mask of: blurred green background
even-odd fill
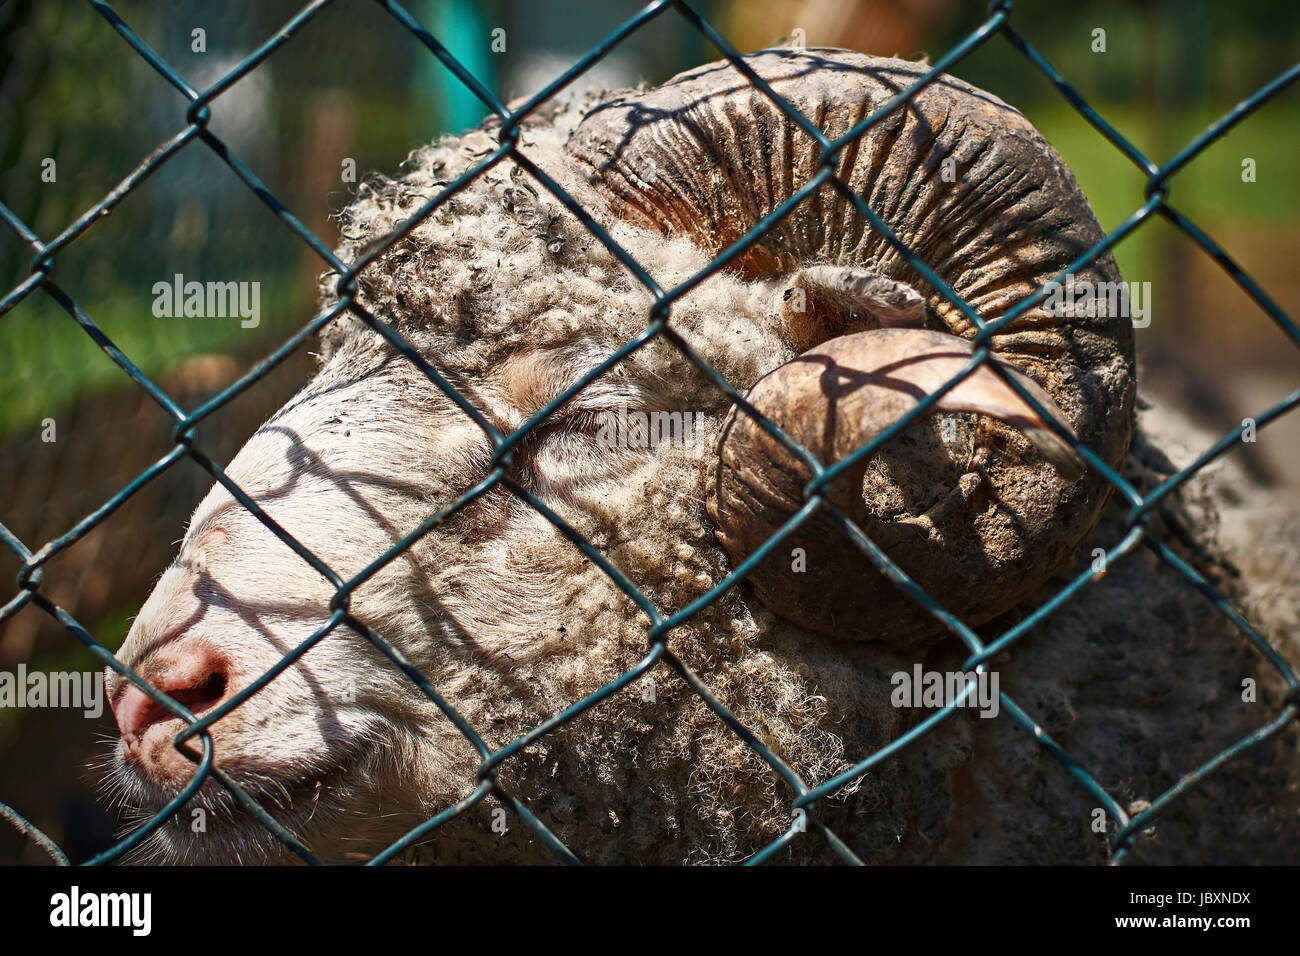
[[[316,277],[326,267],[208,149],[196,140],[57,256],[52,276],[138,365],[188,408],[225,386],[313,315]],[[393,171],[412,148],[482,119],[482,106],[398,22],[369,0],[339,0],[213,104],[212,129],[327,246],[337,238],[331,219],[356,189],[342,169]],[[87,2],[10,0],[0,4],[0,199],[46,241],[62,231],[183,125],[186,100],[140,59]],[[1122,133],[1156,161],[1166,160],[1216,118],[1300,59],[1300,5],[1291,0],[1017,1],[1011,22]],[[57,305],[38,292],[0,318],[0,520],[34,548],[67,530],[169,448],[170,423]],[[1138,333],[1142,391],[1152,400],[1173,402],[1222,433],[1300,386],[1300,352],[1195,244],[1158,218],[1117,249],[1125,279],[1152,283],[1152,323]],[[1292,314],[1300,313],[1300,161],[1300,91],[1288,90],[1203,153],[1173,180],[1171,202],[1210,233]],[[411,0],[405,7],[506,100],[534,93],[641,6],[607,0]],[[115,648],[210,478],[182,462],[48,567],[44,591]],[[877,54],[937,58],[982,21],[984,0],[700,0],[692,5],[744,52],[803,38],[809,46],[841,46]],[[0,710],[0,793],[81,855],[106,845],[113,823],[92,799],[84,759],[93,742],[77,715]],[[1105,228],[1114,229],[1143,202],[1144,176],[1096,132],[1004,38],[996,37],[951,71],[1022,109],[1070,164]],[[114,6],[124,21],[197,88],[214,82],[294,15],[299,2],[123,1]],[[568,91],[658,82],[719,54],[670,10],[621,45]],[[244,329],[237,318],[154,318],[152,285],[178,273],[190,280],[255,281],[261,284],[261,323]],[[310,370],[309,347],[201,427],[199,443],[222,462]],[[31,606],[0,627],[0,668],[87,669],[94,659]],[[1300,424],[1291,416],[1269,429],[1272,439],[1242,448],[1259,480],[1300,490]],[[26,277],[33,251],[0,226],[0,295]],[[0,860],[40,859],[0,826]],[[0,604],[11,598],[17,561],[0,555]],[[1241,181],[1244,158],[1255,160],[1256,182]],[[40,441],[43,421],[56,423],[57,441]],[[57,164],[53,183],[41,179],[48,158]],[[194,30],[204,30],[205,52],[193,50]],[[1105,30],[1105,53],[1093,50],[1097,29]]]

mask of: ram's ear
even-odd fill
[[[861,267],[829,265],[803,267],[792,274],[782,293],[781,313],[786,335],[790,343],[801,353],[838,336],[884,327],[921,327],[925,325],[926,310],[924,297],[912,286]]]

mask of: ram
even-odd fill
[[[928,712],[890,703],[894,674],[960,670],[965,653],[942,622],[867,557],[868,540],[957,619],[995,634],[1124,534],[1118,516],[1101,521],[1110,485],[1074,451],[1074,438],[1114,468],[1160,468],[1164,458],[1135,427],[1135,368],[1130,317],[1030,308],[991,338],[992,356],[870,456],[852,461],[825,488],[825,507],[806,504],[812,464],[840,462],[968,367],[977,327],[828,181],[674,302],[665,328],[652,327],[654,298],[605,244],[522,164],[506,157],[456,192],[360,272],[356,303],[398,332],[474,414],[351,309],[327,326],[317,375],[249,440],[226,473],[274,523],[273,529],[219,484],[197,508],[179,552],[136,618],[119,660],[200,717],[244,691],[327,623],[336,588],[286,541],[294,538],[344,581],[365,571],[347,613],[390,642],[494,749],[508,744],[631,669],[647,654],[650,618],[576,538],[636,586],[664,617],[697,603],[807,507],[812,515],[719,594],[662,636],[675,657],[495,765],[493,778],[584,859],[599,862],[731,861],[749,857],[793,824],[787,786],[691,685],[701,683],[804,781],[824,782],[915,726]],[[729,63],[697,68],[657,88],[555,107],[523,124],[518,148],[667,289],[689,280],[820,173],[817,142]],[[993,662],[1008,690],[1127,802],[1150,799],[1258,722],[1261,710],[1235,701],[1251,659],[1225,619],[1150,555],[1136,553]],[[358,630],[341,623],[210,728],[215,766],[326,860],[371,854],[474,791],[481,757],[435,702]],[[954,78],[941,77],[838,153],[833,172],[951,289],[990,319],[1049,282],[1103,236],[1063,160],[1013,107]],[[817,804],[815,812],[863,861],[1103,861],[1108,853],[1088,794],[1015,724],[963,714]],[[1298,823],[1277,801],[1296,778],[1294,757],[1219,776],[1163,823],[1151,852],[1160,859],[1267,858]],[[746,64],[829,138],[837,138],[924,73],[925,65],[827,49],[756,53]],[[498,146],[493,122],[413,153],[399,179],[371,178],[342,215],[342,261],[356,261]],[[195,775],[195,763],[172,744],[182,722],[113,670],[107,687],[120,730],[113,781],[131,817],[156,813]],[[213,778],[143,846],[146,858],[178,862],[259,862],[293,857]],[[544,860],[547,850],[517,816],[496,827],[483,804],[429,833],[426,850],[441,861]],[[685,441],[640,441],[628,424],[682,415],[693,424]],[[386,563],[377,557],[467,492],[469,498]],[[508,436],[546,408],[551,410],[497,461],[488,428]],[[1206,801],[1251,808],[1249,840]],[[1121,282],[1107,254],[1078,272],[1080,281]],[[828,844],[813,834],[791,844],[790,859],[823,859]],[[642,344],[557,405],[584,376],[634,339]],[[326,305],[338,294],[333,274],[321,280]]]

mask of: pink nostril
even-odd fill
[[[192,651],[172,654],[164,667],[150,668],[160,675],[149,679],[152,685],[198,715],[217,705],[225,696],[229,681],[224,662],[205,648],[197,648]],[[134,748],[149,727],[172,718],[173,714],[166,708],[150,699],[142,690],[129,683],[110,703],[120,732],[129,752]]]

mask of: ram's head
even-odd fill
[[[215,766],[323,855],[376,848],[471,791],[481,755],[375,639],[387,641],[497,747],[622,673],[645,652],[649,617],[613,580],[621,573],[666,617],[708,593],[803,508],[812,469],[748,413],[754,409],[826,466],[842,460],[968,366],[975,326],[828,182],[813,192],[708,278],[677,297],[660,327],[647,286],[527,169],[506,158],[447,200],[361,274],[358,302],[413,345],[405,355],[350,312],[329,326],[319,374],[251,439],[225,471],[271,521],[264,521],[220,485],[199,505],[182,546],[134,624],[120,660],[198,716],[226,705],[272,668],[284,669],[210,728]],[[915,422],[828,485],[826,502],[732,588],[666,637],[707,682],[749,697],[781,755],[812,773],[829,768],[817,751],[855,733],[821,726],[828,715],[883,708],[864,661],[904,651],[943,627],[876,568],[835,516],[842,514],[951,613],[975,626],[1013,607],[1055,571],[1096,522],[1107,488],[1062,440],[1069,431],[1109,463],[1121,460],[1130,439],[1134,391],[1131,324],[1120,316],[1060,317],[1035,306],[990,340],[994,354]],[[560,185],[666,290],[695,276],[819,173],[818,144],[730,65],[718,64],[594,104],[580,118],[563,109],[524,125],[518,150]],[[1066,166],[1018,112],[988,94],[945,76],[838,152],[833,171],[955,292],[991,320],[1051,280],[1102,236]],[[813,50],[756,54],[746,61],[792,106],[833,140],[923,74],[916,63]],[[370,181],[343,216],[345,262],[365,252],[494,148],[492,124],[413,154],[401,179]],[[108,687],[122,735],[115,766],[126,804],[147,813],[163,806],[196,772],[171,741],[184,724],[133,684],[110,671]],[[240,861],[277,856],[280,846],[211,778],[194,799],[218,818],[197,834],[187,814],[163,827],[150,845],[168,859]],[[626,720],[602,710],[568,740],[566,753],[617,773],[655,766]],[[666,689],[636,717],[686,736],[663,751],[690,753],[697,698]],[[495,459],[489,429],[508,436],[630,341],[639,342]],[[345,605],[351,620],[296,654],[329,620],[337,583],[365,573]],[[1105,256],[1082,271],[1094,283],[1120,279]],[[546,737],[514,762],[549,768]],[[411,358],[416,357],[473,407],[466,411]],[[677,782],[682,804],[701,801],[698,785]],[[1008,381],[1066,427],[1054,430]],[[747,396],[747,408],[722,389],[718,375]],[[417,529],[401,554],[377,560]]]

